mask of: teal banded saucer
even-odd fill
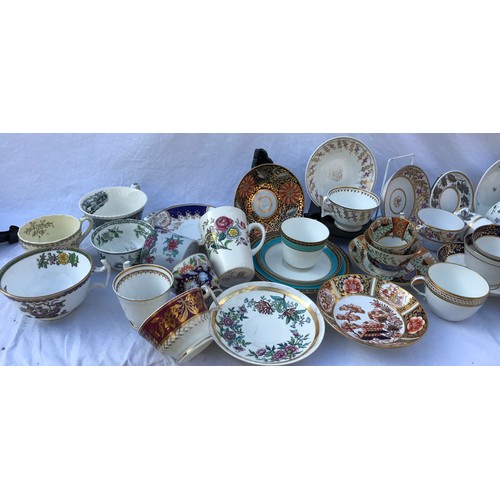
[[[276,233],[272,233],[266,236],[266,243],[254,258],[254,264],[257,277],[262,280],[274,282],[290,286],[304,293],[316,293],[323,284],[333,277],[350,272],[351,266],[347,254],[339,247],[328,241],[317,263],[313,268],[302,270],[291,267],[284,261],[283,257],[281,237]]]

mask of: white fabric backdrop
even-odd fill
[[[312,152],[325,140],[340,135],[350,135],[363,141],[373,152],[377,161],[378,173],[374,191],[380,194],[385,166],[389,158],[410,153],[416,153],[415,163],[425,170],[432,184],[441,173],[454,169],[465,171],[476,187],[481,176],[500,156],[500,134],[364,134],[337,132],[324,134],[0,134],[0,163],[3,181],[0,185],[0,230],[7,230],[10,224],[19,226],[31,219],[42,215],[61,213],[80,216],[78,201],[85,193],[101,187],[139,183],[149,197],[144,214],[180,203],[201,203],[215,205],[232,205],[235,190],[241,178],[250,168],[255,148],[265,148],[274,162],[285,166],[300,179],[309,205],[304,183],[305,167]],[[43,322],[25,317],[5,296],[0,297],[1,328],[0,333],[0,365],[167,365],[172,363],[159,354],[128,325],[110,285],[106,290],[94,289],[80,307],[67,317],[55,322]],[[452,323],[441,320],[426,307],[429,319],[429,330],[420,342],[408,348],[389,350],[379,350],[351,342],[328,327],[322,345],[313,355],[300,363],[304,365],[500,365],[500,299],[490,298],[479,314],[463,322]],[[213,344],[187,365],[242,365]],[[0,267],[22,252],[21,246],[2,243],[0,247]],[[87,238],[81,246],[97,257]],[[390,174],[405,163],[395,164]],[[346,242],[338,241],[344,249]]]

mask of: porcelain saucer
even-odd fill
[[[465,207],[472,209],[474,202],[474,189],[471,181],[467,175],[459,171],[450,171],[442,175],[437,179],[432,188],[430,194],[430,206],[436,208],[440,208],[450,212],[454,212]]]
[[[404,285],[409,285],[410,281],[417,275],[426,275],[429,267],[437,261],[433,256],[424,246],[417,255],[410,260],[406,267],[399,272],[392,274],[378,268],[371,263],[368,258],[365,246],[364,236],[359,236],[351,241],[348,246],[349,256],[362,272],[366,274]]]
[[[271,281],[291,286],[305,293],[315,293],[322,285],[326,281],[337,275],[348,273],[350,272],[350,264],[349,259],[345,252],[331,242],[327,242],[324,250],[317,263],[313,268],[305,270],[301,270],[293,268],[285,263],[282,254],[281,239],[278,233],[272,233],[266,237],[266,242],[260,251],[254,258],[254,263],[257,277],[263,280]]]

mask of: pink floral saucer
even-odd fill
[[[323,285],[318,293],[317,303],[325,320],[338,332],[351,340],[363,344],[381,348],[396,348],[411,345],[422,338],[427,329],[428,320],[424,309],[413,295],[394,283],[371,276],[359,274],[351,274],[334,277]]]

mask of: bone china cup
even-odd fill
[[[329,230],[326,225],[316,220],[303,217],[286,219],[281,225],[280,232],[282,244],[283,258],[286,263],[294,268],[303,269],[308,269],[313,267],[317,262],[322,253],[329,235]]]
[[[194,288],[186,291],[171,299],[148,317],[139,328],[139,334],[161,352],[171,357],[179,364],[187,362],[206,348],[212,341],[210,330],[210,317],[207,304],[204,299],[210,293],[210,289],[206,284],[201,288]]]
[[[222,292],[219,286],[219,279],[211,267],[210,263],[206,255],[198,253],[184,259],[175,266],[172,271],[175,281],[175,293],[179,294],[191,288],[198,288],[207,285],[217,294]]]
[[[334,220],[335,225],[342,230],[349,232],[355,232],[360,230],[370,219],[379,206],[381,202],[380,198],[372,192],[360,188],[352,187],[337,187],[330,190],[327,195],[323,197],[321,205],[321,216],[330,215]]]
[[[55,248],[78,247],[89,233],[93,226],[93,222],[92,218],[85,216],[79,219],[69,215],[47,215],[32,220],[20,227],[18,234],[18,239],[23,249],[27,251],[36,250],[40,251],[53,249]],[[83,224],[86,223],[85,231],[82,232]]]
[[[365,233],[365,237],[373,247],[385,252],[401,255],[407,253],[414,244],[417,239],[417,231],[415,226],[407,219],[400,217],[381,217],[372,223]]]
[[[500,285],[500,261],[489,258],[478,252],[473,243],[471,233],[464,238],[464,253],[465,265],[469,268],[474,270],[486,279],[492,289],[498,288]]]
[[[461,265],[452,263],[436,263],[429,267],[427,276],[415,276],[411,281],[410,285],[418,294],[424,296],[434,314],[448,321],[459,321],[469,318],[479,310],[487,299],[490,291],[489,285],[483,277],[475,271]],[[422,294],[416,287],[417,283],[425,283],[425,290]]]
[[[121,271],[126,261],[133,265],[139,264],[142,250],[146,240],[153,231],[153,227],[143,221],[134,219],[123,219],[125,220],[111,221],[101,225],[94,231],[91,237],[91,243],[98,253],[100,258],[105,259],[109,262],[113,269]]]
[[[436,244],[438,248],[430,248],[437,250],[442,244],[454,242],[461,236],[465,226],[465,222],[458,216],[445,210],[437,208],[423,208],[418,211],[417,217],[419,221],[417,228],[419,234],[423,239],[423,245],[433,247],[433,245],[426,245],[426,240]]]
[[[10,261],[0,271],[0,290],[7,297],[16,302],[21,312],[29,317],[44,320],[52,320],[61,318],[70,313],[83,302],[91,288],[98,287],[106,287],[109,279],[110,267],[106,261],[102,261],[103,267],[94,268],[92,258],[89,254],[77,248],[67,248],[44,252],[30,251]],[[106,278],[104,283],[96,283],[90,284],[90,278],[93,273],[106,271]]]
[[[143,264],[126,268],[117,275],[113,281],[113,289],[118,298],[125,315],[131,324],[133,328],[138,329],[143,322],[156,310],[164,304],[170,299],[170,294],[174,280],[172,272],[162,266]]]
[[[137,184],[134,184],[130,187],[111,187],[101,188],[88,193],[81,198],[79,202],[79,206],[85,216],[90,216],[94,221],[94,228],[104,223],[112,220],[127,219],[140,219],[147,201],[147,197],[145,193],[139,189]]]
[[[484,256],[496,261],[500,264],[500,226],[493,224],[478,227],[472,234],[472,238],[473,244],[477,251]]]
[[[228,206],[209,209],[198,221],[200,232],[206,248],[209,259],[219,279],[221,286],[225,288],[252,280],[255,274],[255,270],[253,262],[253,257],[262,247],[265,241],[266,230],[262,224],[255,222],[248,224],[245,213],[236,207]],[[252,248],[250,242],[249,234],[254,229],[258,229],[262,235],[260,241]]]

